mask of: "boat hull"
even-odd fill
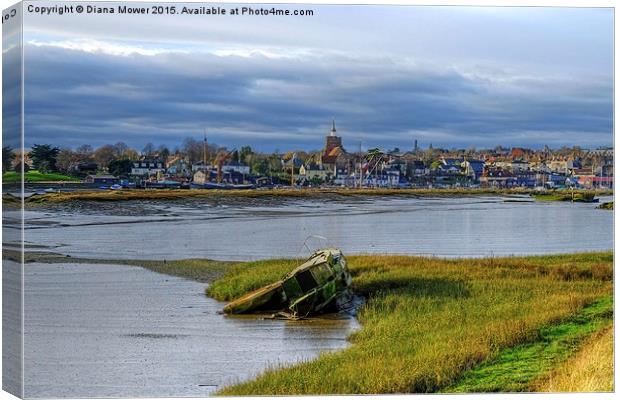
[[[278,281],[264,287],[260,288],[245,295],[226,305],[223,310],[226,314],[239,314],[256,312],[275,311],[279,309],[285,304],[283,296],[282,285],[282,281]]]
[[[230,314],[235,314],[271,311],[278,311],[295,318],[301,318],[330,310],[338,303],[338,299],[350,296],[349,289],[352,279],[347,267],[346,260],[339,249],[325,249],[316,252],[304,263],[289,273],[281,280],[247,294],[226,305],[223,311]]]

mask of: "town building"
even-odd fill
[[[144,158],[141,160],[135,161],[131,170],[131,175],[136,176],[148,176],[155,175],[159,173],[164,174],[165,170],[162,160],[148,158]]]
[[[232,174],[249,175],[250,173],[250,167],[246,164],[234,161],[232,161],[222,166],[222,170],[223,174]]]
[[[332,128],[328,136],[325,137],[325,144],[320,159],[320,164],[327,170],[332,172],[333,176],[348,175],[349,171],[354,171],[354,157],[346,152],[346,151],[342,145],[342,138],[337,135],[335,120],[332,123]]]
[[[304,180],[310,182],[314,182],[318,181],[321,182],[326,182],[329,178],[331,174],[327,171],[323,165],[319,165],[314,163],[311,163],[307,165],[302,165],[299,169],[299,176]]]
[[[84,180],[85,183],[91,184],[106,185],[110,185],[119,184],[121,179],[112,175],[88,175]]]
[[[465,175],[475,181],[479,180],[483,173],[485,164],[483,160],[468,159],[470,160],[465,160],[460,164],[463,169]]]

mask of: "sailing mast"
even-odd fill
[[[362,189],[363,183],[363,165],[362,146],[362,142],[360,139],[359,144],[359,188]]]
[[[204,131],[203,150],[203,166],[206,170],[207,164],[207,135],[206,133],[207,131],[205,127]]]

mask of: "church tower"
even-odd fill
[[[342,147],[342,141],[341,137],[337,136],[337,132],[335,124],[335,119],[332,122],[332,127],[328,134],[325,138],[325,146],[322,153],[321,158],[321,164],[327,168],[333,170],[334,175],[336,174],[337,170],[336,166],[337,160],[340,155],[344,153],[344,149]]]
[[[337,147],[341,147],[342,146],[342,142],[341,137],[337,136],[336,135],[337,131],[336,129],[335,120],[333,120],[332,123],[332,127],[330,131],[328,136],[326,136],[325,147],[325,153],[328,153],[333,149]]]

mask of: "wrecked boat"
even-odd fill
[[[226,305],[223,310],[227,314],[235,314],[276,312],[280,315],[292,318],[303,318],[311,315],[336,309],[351,296],[349,289],[352,279],[347,267],[346,259],[339,249],[329,248],[316,251],[308,260],[289,273],[281,280],[246,294]]]

